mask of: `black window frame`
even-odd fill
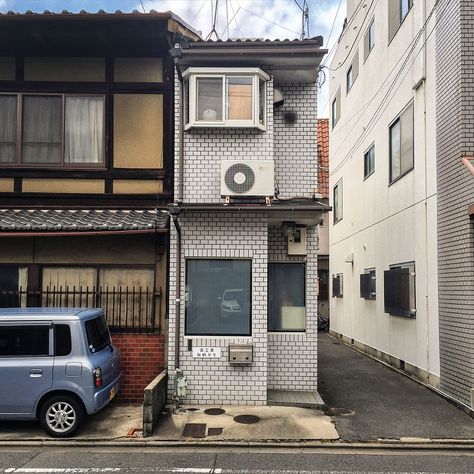
[[[270,265],[298,265],[303,266],[303,282],[304,286],[303,293],[305,313],[304,329],[268,329],[268,332],[275,333],[287,332],[296,333],[305,333],[307,325],[307,294],[306,296],[307,286],[306,282],[307,280],[307,267],[305,261],[287,261],[283,262],[280,261],[268,262],[268,289],[270,282]],[[267,327],[270,327],[269,323],[270,317],[270,304],[267,304]],[[268,300],[271,296],[269,291],[267,293]]]
[[[366,300],[376,300],[376,294],[377,296],[376,287],[376,268],[369,268],[364,270],[364,273],[360,274],[360,297]]]
[[[375,171],[375,143],[372,143],[369,148],[365,151],[364,156],[364,180],[371,176]],[[371,151],[373,154],[373,166],[370,170],[368,164],[367,166],[368,161],[367,161],[369,158],[369,165],[370,163],[370,155]]]
[[[241,337],[252,337],[253,319],[253,304],[252,291],[253,269],[253,260],[250,258],[239,258],[217,257],[195,258],[185,258],[185,286],[188,287],[188,270],[187,268],[188,262],[196,260],[201,261],[243,261],[249,263],[249,271],[250,275],[249,292],[250,303],[249,310],[249,324],[247,333],[211,333],[213,334],[195,333],[189,332],[187,328],[188,312],[186,305],[185,304],[184,319],[184,333],[185,337],[203,338],[210,337],[226,337],[230,338]]]
[[[338,274],[333,274],[332,279],[332,297],[341,298],[343,297],[343,273],[336,273]]]
[[[416,319],[416,263],[413,261],[400,264],[389,265],[389,270],[384,270],[384,312],[392,316],[397,316],[409,319]],[[390,281],[396,285],[395,289],[387,288]],[[402,294],[401,289],[407,288],[408,294]]]

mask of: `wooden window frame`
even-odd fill
[[[30,169],[33,168],[47,170],[45,169],[61,170],[65,169],[70,170],[105,170],[107,161],[106,154],[106,111],[107,107],[106,98],[106,94],[90,93],[66,93],[44,92],[40,93],[30,92],[0,92],[0,96],[16,96],[17,105],[16,128],[16,161],[12,163],[0,163],[0,168]],[[56,164],[26,163],[22,163],[23,129],[23,101],[24,97],[61,97],[61,162]],[[66,109],[66,97],[99,97],[103,98],[104,107],[103,108],[103,138],[102,161],[96,164],[86,163],[77,163],[69,164],[64,162],[65,152],[65,131]]]

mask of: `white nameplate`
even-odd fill
[[[196,358],[220,358],[221,356],[221,347],[193,347],[192,349],[193,357]]]

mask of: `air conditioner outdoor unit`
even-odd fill
[[[273,197],[275,192],[274,179],[274,162],[271,160],[223,160],[221,163],[221,196],[261,197]]]

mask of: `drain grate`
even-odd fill
[[[183,432],[183,436],[185,437],[198,438],[205,438],[206,434],[206,424],[196,423],[187,423],[184,428]]]
[[[355,412],[352,410],[345,408],[330,408],[329,411],[329,415],[332,416],[350,416],[355,415]]]
[[[225,410],[221,408],[211,408],[204,410],[204,413],[208,415],[220,415],[225,413]]]
[[[192,412],[199,411],[199,410],[198,408],[190,407],[191,408],[186,408],[186,410]]]
[[[222,434],[223,432],[223,428],[209,428],[208,431],[208,436],[217,436]]]
[[[238,415],[233,418],[234,421],[238,423],[245,424],[254,424],[259,422],[260,420],[261,419],[257,416],[253,415]]]

